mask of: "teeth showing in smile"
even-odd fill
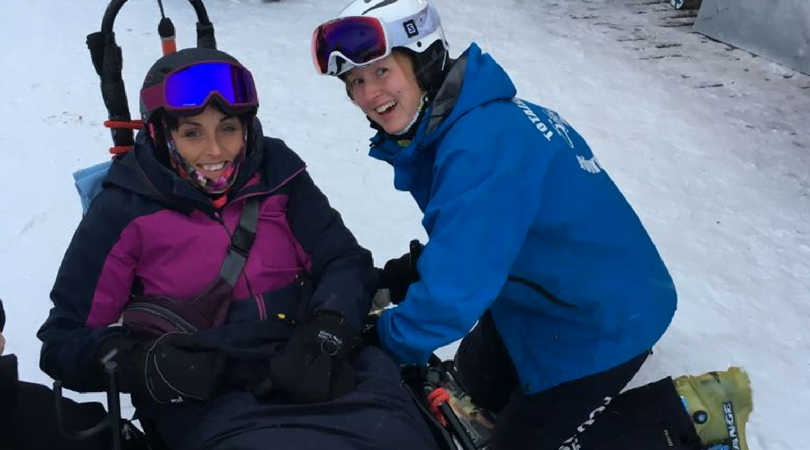
[[[382,114],[386,112],[395,106],[396,106],[397,102],[395,101],[390,101],[374,109],[377,113]]]
[[[215,171],[220,170],[225,167],[225,162],[221,162],[223,163],[202,165],[202,168],[207,171]]]

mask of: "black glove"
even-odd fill
[[[204,401],[212,399],[225,378],[227,358],[223,353],[213,348],[197,337],[186,333],[175,332],[166,334],[152,341],[140,342],[125,336],[117,336],[102,344],[99,353],[100,358],[110,357],[119,365],[118,376],[121,391],[144,396],[162,404],[169,403],[176,404],[191,401]],[[118,351],[113,356],[109,354],[114,350]]]
[[[328,311],[322,311],[312,321],[296,331],[280,355],[273,357],[270,361],[270,376],[253,392],[260,398],[277,393],[283,394],[293,403],[315,403],[324,402],[352,392],[355,388],[355,371],[349,363],[348,358],[358,334],[340,313]]]
[[[407,293],[410,284],[419,281],[420,277],[416,267],[417,262],[424,246],[417,240],[415,239],[410,242],[410,252],[400,257],[389,260],[385,265],[380,274],[382,288],[389,289],[392,303],[397,304],[403,301]]]
[[[377,323],[381,313],[381,310],[380,312],[368,314],[366,317],[366,321],[360,335],[359,344],[361,346],[372,346],[379,347],[379,337],[377,331]]]

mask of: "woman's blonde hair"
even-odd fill
[[[413,71],[415,65],[415,61],[414,57],[413,52],[403,48],[393,48],[390,56],[397,56],[403,58],[409,62],[411,71]],[[347,95],[352,101],[354,100],[351,93],[351,86],[348,75],[352,70],[338,76],[344,82],[344,86],[346,90]],[[414,77],[418,74],[414,73]]]

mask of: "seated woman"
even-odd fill
[[[134,150],[113,163],[102,190],[83,218],[66,253],[50,296],[55,306],[37,335],[42,341],[41,368],[76,391],[99,391],[105,388],[99,361],[112,359],[118,363],[121,390],[129,392],[141,418],[149,420],[171,450],[193,449],[274,448],[389,449],[436,448],[436,444],[400,381],[398,367],[378,349],[354,346],[378,284],[370,253],[360,246],[309,176],[301,159],[279,139],[264,137],[256,116],[258,102],[252,76],[237,60],[220,50],[186,49],[159,59],[147,74],[139,97],[145,129],[138,134]]]
[[[48,387],[18,380],[17,361],[15,354],[4,354],[6,340],[3,333],[6,322],[6,317],[2,301],[0,299],[0,449],[11,450],[59,449],[66,450],[110,450],[111,441],[109,433],[103,433],[88,439],[78,440],[71,440],[61,433],[56,421],[54,394]],[[105,418],[106,412],[103,406],[98,402],[78,403],[66,398],[61,407],[65,430],[73,431],[84,430],[93,426]]]

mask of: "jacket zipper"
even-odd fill
[[[288,183],[306,170],[306,167],[303,167],[296,171],[287,178],[283,180],[277,185],[269,189],[255,192],[250,192],[246,194],[238,195],[230,200],[223,208],[223,209],[237,201],[245,199],[256,196],[263,195],[268,196],[280,189]],[[249,186],[246,190],[250,190]]]
[[[291,180],[305,171],[307,167],[303,167],[295,172],[276,186],[268,190],[250,193],[232,198],[227,204],[222,207],[223,210],[237,201],[247,200],[252,197],[262,195],[267,196],[271,195],[285,185]],[[266,307],[261,296],[254,293],[247,275],[246,266],[241,273],[244,277],[250,294],[253,295],[257,303],[257,307],[260,320],[265,320],[267,317]],[[233,235],[228,228],[220,211],[214,211],[215,220],[221,224],[227,235],[229,237],[229,241],[233,239]],[[258,221],[257,223],[257,233],[258,231]]]
[[[539,293],[547,299],[554,303],[563,307],[570,308],[577,308],[577,306],[573,304],[564,301],[559,298],[540,285],[532,281],[525,278],[509,275],[507,280],[522,284],[534,290]]]
[[[256,294],[258,295],[254,295],[254,297],[257,303],[257,306],[259,314],[259,318],[260,320],[264,320],[267,318],[267,314],[263,299],[262,299],[261,295]]]

